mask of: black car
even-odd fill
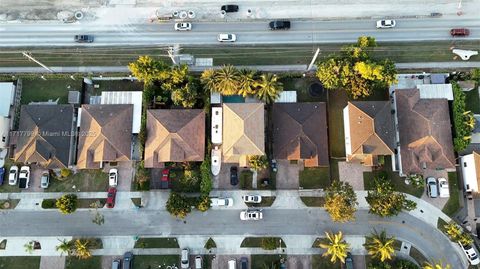
[[[81,43],[92,43],[94,41],[94,37],[91,35],[75,35],[74,40],[76,41],[74,42]]]
[[[345,269],[351,269],[355,268],[353,266],[353,260],[352,256],[350,252],[349,253],[348,251],[347,256],[345,259]]]
[[[290,21],[286,20],[274,20],[276,21],[271,21],[269,24],[270,30],[286,30],[290,29],[290,25],[291,25]]]
[[[124,254],[123,263],[123,269],[132,269],[133,253],[131,252],[127,252]]]
[[[230,181],[231,185],[237,185],[238,183],[238,168],[236,166],[232,166],[230,169]]]
[[[242,257],[240,261],[241,269],[248,269],[248,258],[246,257]]]
[[[238,12],[239,8],[238,5],[223,5],[221,8],[221,10],[227,12],[225,13]]]

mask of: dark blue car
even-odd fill
[[[3,183],[4,176],[5,172],[5,168],[3,167],[1,168],[0,169],[0,185],[4,184]]]

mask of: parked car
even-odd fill
[[[189,249],[187,248],[183,248],[181,252],[181,268],[184,269],[188,269],[190,267],[189,262]]]
[[[3,185],[4,176],[5,174],[5,169],[6,168],[2,167],[0,169],[0,185]]]
[[[261,203],[262,199],[262,196],[258,195],[244,195],[246,196],[242,196],[243,201],[246,203]]]
[[[448,198],[450,196],[449,189],[448,181],[444,178],[440,178],[438,179],[439,193],[439,197],[446,198]]]
[[[74,37],[74,41],[78,43],[92,43],[94,41],[94,37],[91,35],[75,35]]]
[[[352,256],[350,252],[347,252],[347,257],[345,259],[345,269],[352,269],[354,268],[353,264],[353,260]]]
[[[240,261],[241,269],[248,269],[248,258],[246,257],[242,257]]]
[[[162,176],[160,184],[160,188],[163,189],[168,189],[170,186],[169,169],[170,168],[166,168],[162,170]]]
[[[133,259],[134,257],[132,252],[127,252],[124,254],[123,263],[123,269],[132,269],[133,267]]]
[[[192,30],[192,24],[188,22],[181,22],[179,23],[175,23],[174,28],[175,31],[188,31]]]
[[[396,25],[396,21],[394,20],[385,19],[383,20],[378,20],[376,23],[376,28],[381,29],[390,28],[394,28]]]
[[[13,166],[10,167],[9,176],[9,185],[15,185],[17,184],[18,174],[18,170],[19,170],[18,166],[13,165]]]
[[[231,198],[216,198],[214,197],[210,199],[212,208],[213,207],[232,207],[233,205],[233,199]]]
[[[240,219],[243,220],[260,220],[263,218],[263,214],[261,210],[245,210],[240,213]]]
[[[218,34],[217,36],[217,40],[220,42],[235,42],[236,40],[236,35],[234,34],[228,34],[224,33],[226,34]]]
[[[432,177],[428,177],[426,180],[427,186],[427,193],[429,197],[434,198],[438,197],[438,187],[436,179]]]
[[[290,29],[291,24],[290,21],[286,20],[274,20],[269,23],[269,26],[270,30],[286,30]]]
[[[230,169],[230,180],[231,186],[232,184],[234,186],[238,184],[238,168],[236,166],[232,166]]]
[[[238,12],[239,8],[239,6],[237,5],[222,5],[221,7],[221,11],[225,11],[227,13]]]
[[[40,187],[45,189],[48,188],[50,180],[50,176],[49,171],[44,171],[42,174],[40,182]]]
[[[469,245],[464,246],[460,243],[458,243],[463,251],[467,257],[467,258],[471,265],[476,265],[480,264],[480,259],[476,251],[472,245],[471,244]]]
[[[109,186],[116,187],[118,184],[118,170],[113,168],[109,170]]]
[[[117,191],[115,187],[111,187],[108,189],[107,198],[106,204],[107,208],[114,208],[115,204],[116,194]]]
[[[451,36],[455,37],[456,36],[469,36],[470,32],[469,29],[465,28],[454,28],[456,29],[451,29],[450,32]]]
[[[121,260],[119,259],[115,259],[112,261],[112,265],[111,268],[114,269],[120,269]]]
[[[236,269],[236,260],[234,259],[232,259],[228,261],[228,269]]]
[[[20,168],[19,179],[19,188],[26,189],[29,187],[30,171],[30,167],[28,166],[23,166]]]
[[[202,256],[198,255],[195,258],[195,269],[202,269]]]

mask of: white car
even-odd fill
[[[438,187],[436,179],[432,177],[428,177],[426,180],[427,186],[427,193],[430,198],[437,198],[438,196]]]
[[[396,24],[395,20],[391,20],[385,19],[387,20],[380,20],[376,22],[376,28],[380,29],[389,28],[393,28],[397,25]]]
[[[443,198],[448,198],[450,196],[449,189],[448,181],[444,178],[439,178],[438,180],[439,192],[439,196]]]
[[[261,203],[262,199],[262,196],[258,195],[244,195],[246,196],[242,196],[243,201],[246,203]]]
[[[19,170],[18,166],[14,166],[16,165],[12,166],[11,165],[9,172],[9,185],[15,185],[17,184],[18,174],[18,170]]]
[[[218,34],[217,36],[217,40],[220,42],[235,42],[236,40],[236,35],[234,34]]]
[[[233,199],[231,198],[211,198],[211,206],[214,207],[232,207],[233,205]]]
[[[117,187],[118,181],[118,170],[116,169],[110,169],[109,172],[109,186],[115,187],[116,185]]]
[[[192,24],[187,22],[183,22],[179,23],[175,23],[174,27],[175,31],[188,31],[192,30]]]
[[[18,177],[19,183],[19,188],[26,189],[29,187],[30,171],[30,167],[28,166],[23,166],[20,168],[19,179]]]
[[[473,265],[477,265],[480,264],[480,259],[476,251],[472,245],[463,246],[460,242],[459,244],[460,246],[463,251],[467,257],[468,261]]]
[[[263,218],[263,214],[261,210],[245,210],[240,213],[240,219],[243,220],[260,220]]]
[[[43,188],[48,188],[50,181],[50,176],[49,171],[44,171],[42,174],[41,179],[41,183],[40,187]]]
[[[190,268],[189,261],[189,249],[187,248],[183,248],[181,252],[181,267],[182,269],[186,269]]]

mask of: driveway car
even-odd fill
[[[429,197],[434,198],[438,197],[438,187],[436,179],[432,177],[428,177],[426,180],[427,184],[427,193]]]
[[[376,23],[376,28],[380,29],[393,28],[397,25],[396,24],[395,20],[391,20],[386,19],[382,20],[378,20]]]
[[[183,248],[181,252],[181,268],[184,269],[188,269],[190,267],[189,262],[189,249],[187,248]]]
[[[465,28],[454,28],[456,29],[451,29],[450,32],[451,36],[455,37],[456,36],[461,36],[459,37],[465,36],[469,36],[470,32],[469,29]]]
[[[112,262],[112,264],[111,269],[120,269],[120,265],[121,263],[120,259],[114,259]]]
[[[133,267],[133,259],[134,257],[132,252],[127,252],[124,254],[123,263],[123,269],[132,269]]]
[[[175,23],[174,28],[175,31],[188,31],[192,30],[192,24],[187,22],[183,22],[179,23]]]
[[[448,198],[450,196],[449,189],[448,181],[444,178],[440,178],[438,179],[439,193],[439,197],[446,198]]]
[[[232,166],[230,169],[230,180],[231,186],[232,184],[234,186],[238,184],[238,168],[236,166]]]
[[[246,257],[242,257],[240,261],[241,269],[248,269],[248,258]]]
[[[261,210],[245,210],[240,213],[240,219],[243,220],[260,220],[263,218],[263,214]]]
[[[222,5],[221,7],[221,11],[225,11],[227,13],[238,12],[239,8],[239,6],[237,5]]]
[[[118,185],[118,170],[116,169],[110,169],[109,172],[109,186],[110,186],[114,187]]]
[[[12,166],[11,165],[9,172],[9,185],[15,185],[17,184],[18,174],[18,170],[19,170],[18,166],[14,166],[16,165]]]
[[[5,173],[5,169],[6,168],[2,167],[0,169],[0,185],[3,185],[4,177]]]
[[[262,196],[258,195],[244,195],[246,196],[242,196],[243,201],[246,203],[261,203],[262,199]]]
[[[350,252],[347,252],[347,257],[345,259],[345,269],[352,269],[354,268],[353,264],[353,260],[352,256]]]
[[[50,176],[49,171],[44,171],[41,176],[40,185],[40,187],[45,189],[48,188],[50,180]]]
[[[226,33],[222,34],[218,34],[217,36],[217,40],[220,42],[235,42],[236,40],[236,35],[234,34],[229,34]]]
[[[236,260],[234,259],[232,259],[228,261],[228,269],[236,269]]]
[[[198,255],[195,258],[195,269],[202,269],[202,256]]]
[[[215,198],[215,197],[210,199],[212,208],[213,207],[232,207],[233,205],[233,199],[231,198]]]
[[[270,30],[286,30],[290,29],[291,24],[290,21],[286,20],[274,20],[269,23],[269,26]]]
[[[463,251],[467,257],[468,261],[473,265],[476,265],[480,264],[480,259],[476,251],[471,244],[469,245],[464,246],[460,243],[458,243]]]
[[[19,188],[26,189],[29,187],[30,171],[30,167],[28,166],[23,166],[20,168],[19,179]]]
[[[168,189],[170,186],[169,169],[170,168],[166,168],[162,170],[162,176],[160,184],[160,188],[163,189]]]
[[[92,43],[94,41],[94,37],[91,35],[75,35],[74,37],[74,41],[78,43]]]
[[[106,204],[107,208],[114,208],[115,204],[116,194],[117,190],[115,189],[117,188],[111,187],[108,189],[107,198]]]

